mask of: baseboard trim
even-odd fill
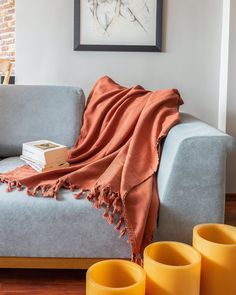
[[[0,268],[13,268],[36,269],[87,269],[92,265],[100,261],[110,259],[108,258],[44,258],[24,257],[0,257]]]

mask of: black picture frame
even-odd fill
[[[163,4],[163,0],[154,0],[157,1],[156,20],[156,41],[154,45],[110,45],[88,44],[81,44],[80,39],[80,19],[81,9],[80,5],[81,1],[79,0],[74,0],[74,50],[77,51],[116,51],[139,52],[161,52],[162,46],[162,26]]]

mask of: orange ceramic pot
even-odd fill
[[[193,246],[201,253],[202,257],[201,291],[201,295],[236,295],[236,227],[222,224],[202,224],[194,227],[193,234]]]
[[[175,242],[159,242],[149,245],[144,252],[144,268],[146,272],[146,295],[199,295],[200,287],[201,255],[194,249],[190,246],[186,244]]]
[[[122,260],[106,260],[97,263],[90,267],[86,275],[86,295],[145,295],[145,284],[146,276],[144,270],[138,265],[134,263],[128,261]]]

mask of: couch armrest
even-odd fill
[[[171,129],[164,143],[158,175],[158,188],[161,204],[159,218],[159,226],[157,234],[157,239],[162,240],[178,240],[187,242],[191,242],[192,228],[195,224],[207,222],[224,222],[225,184],[225,170],[227,153],[234,147],[234,139],[230,136],[188,114],[181,114],[181,123]]]

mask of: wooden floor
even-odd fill
[[[85,295],[85,271],[71,270],[28,270],[0,269],[0,295],[11,295],[13,294],[18,295],[80,295]]]
[[[228,224],[236,226],[236,195],[232,195],[234,196],[228,196],[227,199],[225,209],[225,223]]]
[[[40,295],[63,295],[61,294],[70,295],[85,295],[85,271],[69,270],[68,271],[62,270],[18,270],[0,269],[0,295],[33,295],[31,294]],[[235,225],[236,227],[236,198],[229,198],[226,204],[226,218],[225,222],[228,224]]]

